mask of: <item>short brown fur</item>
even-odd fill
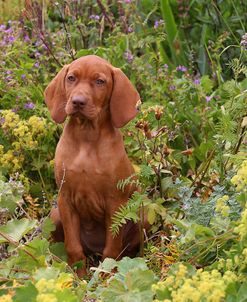
[[[45,90],[45,101],[55,122],[62,123],[69,116],[56,149],[55,160],[55,171],[56,181],[59,189],[58,200],[58,208],[52,210],[51,217],[56,225],[54,236],[55,241],[64,241],[68,257],[68,263],[71,265],[81,260],[86,260],[86,255],[93,253],[101,253],[103,259],[107,257],[118,259],[123,255],[134,256],[139,249],[139,241],[138,226],[130,222],[123,227],[117,236],[113,238],[110,228],[112,221],[112,217],[121,205],[125,204],[134,191],[134,187],[128,187],[123,191],[116,188],[119,180],[129,177],[134,171],[125,151],[122,135],[118,129],[134,118],[137,112],[136,105],[140,98],[138,93],[129,80],[120,69],[115,68],[106,61],[96,56],[90,55],[79,59],[64,67],[51,82]],[[81,276],[86,273],[85,267],[76,271]]]

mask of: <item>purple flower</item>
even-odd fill
[[[168,66],[169,68],[168,64],[164,64],[163,67],[165,70],[168,70]]]
[[[22,74],[21,77],[22,80],[26,79],[26,74]]]
[[[245,50],[247,50],[247,33],[246,33],[242,36],[240,45],[244,47]]]
[[[10,36],[9,35],[8,40],[9,43],[13,43],[15,41],[15,37],[14,36]]]
[[[30,39],[28,35],[25,35],[24,38],[24,42],[28,43],[29,41],[30,43]]]
[[[100,16],[98,15],[91,15],[89,18],[93,20],[98,21],[100,18]]]
[[[11,70],[7,70],[6,73],[7,74],[9,75],[13,73],[12,72]]]
[[[9,34],[13,32],[13,29],[11,28],[9,28],[4,31],[6,32],[4,33]]]
[[[0,29],[1,31],[6,29],[6,25],[5,24],[1,24],[0,27]]]
[[[200,83],[200,79],[196,79],[192,82],[196,85],[199,85]]]
[[[154,24],[154,28],[157,28],[159,25],[159,21],[157,19]]]
[[[185,66],[179,65],[176,70],[178,71],[185,72],[187,71],[187,68]]]
[[[186,72],[187,70],[187,68],[185,66],[181,65],[179,65],[176,69],[177,71]]]
[[[132,2],[132,0],[124,0],[125,3],[128,4]]]
[[[36,53],[35,51],[35,57],[38,58],[42,55],[37,51]]]
[[[133,31],[133,29],[130,25],[127,30],[129,32],[127,33],[132,33]]]
[[[31,110],[35,108],[35,104],[31,102],[28,102],[24,104],[24,108],[30,110]]]
[[[18,107],[14,107],[12,110],[12,112],[16,113],[20,110],[19,109]]]
[[[176,88],[176,86],[174,85],[170,85],[169,88],[170,91],[174,91]]]
[[[40,66],[39,62],[36,62],[34,65],[35,68],[38,68]]]
[[[154,24],[154,28],[158,28],[160,25],[164,24],[164,22],[161,18],[160,20],[156,20]]]
[[[5,118],[1,117],[0,120],[0,125],[3,125],[5,122]]]
[[[207,103],[211,101],[212,97],[213,96],[206,96],[206,101]]]
[[[9,75],[4,79],[8,82],[9,82],[13,79],[11,75]]]
[[[124,58],[129,62],[127,63],[131,63],[132,62],[134,58],[133,54],[129,51],[126,51],[124,54]]]

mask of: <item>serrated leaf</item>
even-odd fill
[[[148,221],[151,225],[154,224],[156,216],[156,213],[153,207],[148,207],[147,213],[147,217]]]
[[[144,259],[142,258],[136,258],[132,259],[128,257],[124,257],[121,261],[119,261],[118,265],[118,269],[119,273],[124,274],[124,275],[128,272],[133,269],[138,269],[147,270],[148,268],[146,263]]]
[[[237,294],[237,298],[236,301],[241,302],[246,302],[247,300],[247,283],[243,283],[240,288]]]
[[[118,265],[118,262],[115,260],[111,258],[106,258],[101,265],[103,270],[105,270],[109,272]]]
[[[47,239],[50,237],[51,232],[55,230],[55,226],[51,219],[48,217],[47,217],[43,220],[42,225],[42,236]]]
[[[63,242],[58,242],[56,243],[52,243],[49,248],[52,253],[64,261],[67,261],[67,255],[65,247]]]
[[[19,220],[11,220],[5,225],[0,227],[0,232],[7,236],[11,240],[18,241],[31,230],[37,225],[37,221],[35,220],[28,220],[27,218],[23,218]],[[0,243],[9,242],[8,240],[0,235]]]
[[[59,275],[60,271],[59,269],[52,267],[48,267],[44,268],[40,268],[35,271],[33,275],[33,278],[37,281],[43,278],[47,280],[52,279],[57,279]]]
[[[36,302],[36,298],[38,293],[38,291],[35,286],[30,282],[32,281],[27,281],[25,284],[25,286],[19,287],[16,288],[15,292],[15,296],[13,297],[13,301],[16,302],[21,302],[25,301],[32,302]]]

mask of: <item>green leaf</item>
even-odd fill
[[[32,281],[27,281],[25,284],[25,286],[19,287],[16,288],[15,292],[15,296],[13,297],[13,301],[16,302],[21,302],[25,301],[32,302],[36,302],[36,298],[38,293],[38,291],[35,286],[30,282]]]
[[[143,271],[142,269],[137,269],[127,272],[124,280],[116,279],[112,279],[109,283],[108,287],[103,289],[101,293],[101,297],[104,302],[149,302],[153,301],[153,296],[154,294],[151,289],[152,284],[155,282],[155,277],[152,271],[148,270]]]
[[[76,302],[81,301],[83,300],[79,299],[78,298],[70,289],[66,288],[61,291],[57,292],[56,293],[57,301],[62,302]]]
[[[133,271],[131,271],[126,274],[126,283],[129,289],[129,290],[138,291],[147,291],[151,289],[151,287],[155,280],[155,276],[153,272],[151,270],[147,270],[143,271],[142,269],[137,269]]]
[[[142,258],[136,258],[132,259],[128,257],[124,257],[121,261],[119,261],[118,265],[118,269],[119,273],[124,274],[125,274],[131,270],[136,269],[147,270],[148,268],[146,263],[144,259]]]
[[[213,81],[210,79],[208,75],[204,75],[201,79],[201,85],[203,88],[206,94],[208,94],[212,92],[213,85]]]
[[[247,284],[246,282],[242,284],[237,294],[237,298],[236,301],[241,302],[246,302],[247,300]]]
[[[159,287],[161,288],[156,288],[155,290],[155,294],[158,300],[162,300],[160,301],[167,299],[171,299],[171,293],[167,287]]]
[[[55,230],[55,226],[51,219],[48,217],[47,217],[43,220],[42,225],[42,236],[47,239],[49,239],[51,232]]]
[[[30,231],[37,225],[37,221],[35,220],[29,220],[25,218],[23,218],[19,220],[15,220],[7,221],[9,222],[5,225],[0,227],[0,232],[10,239],[11,240],[18,241],[25,235]],[[0,243],[10,242],[9,241],[9,240],[0,235]]]
[[[238,300],[236,300],[239,287],[239,283],[237,282],[233,282],[229,284],[228,285],[225,291],[226,293],[226,302],[234,302]]]
[[[184,57],[184,53],[182,49],[182,44],[180,40],[179,34],[173,13],[170,5],[169,0],[160,0],[161,9],[163,18],[165,22],[165,26],[167,35],[167,38],[171,54],[172,54],[173,62],[178,65],[179,64],[184,64],[185,60]]]
[[[25,245],[25,248],[30,251],[33,255],[37,256],[37,257],[45,255],[48,251],[49,243],[46,239],[35,238],[35,239]]]
[[[58,242],[56,243],[52,243],[49,248],[52,253],[64,261],[67,261],[67,255],[65,247],[63,242]]]
[[[37,281],[43,278],[47,280],[52,279],[57,279],[59,275],[60,271],[59,269],[52,267],[49,267],[45,268],[40,268],[35,271],[33,275],[33,278]]]
[[[172,11],[171,6],[170,8],[169,0],[162,0],[160,1],[161,5],[161,9],[163,17],[166,23],[167,38],[171,47],[172,46],[175,39],[177,36],[178,32],[174,17]]]
[[[150,206],[149,206],[147,210],[147,217],[148,221],[151,225],[154,224],[156,216],[156,213],[154,208]]]
[[[198,66],[202,75],[206,74],[208,69],[208,65],[207,56],[205,48],[207,33],[208,26],[207,24],[203,24],[202,29],[200,44],[199,49]]]
[[[105,270],[109,272],[118,265],[118,262],[115,260],[111,258],[106,258],[101,265],[103,270]]]

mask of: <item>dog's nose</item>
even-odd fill
[[[72,103],[74,107],[83,107],[85,106],[87,102],[87,98],[84,96],[73,96],[72,99]]]

